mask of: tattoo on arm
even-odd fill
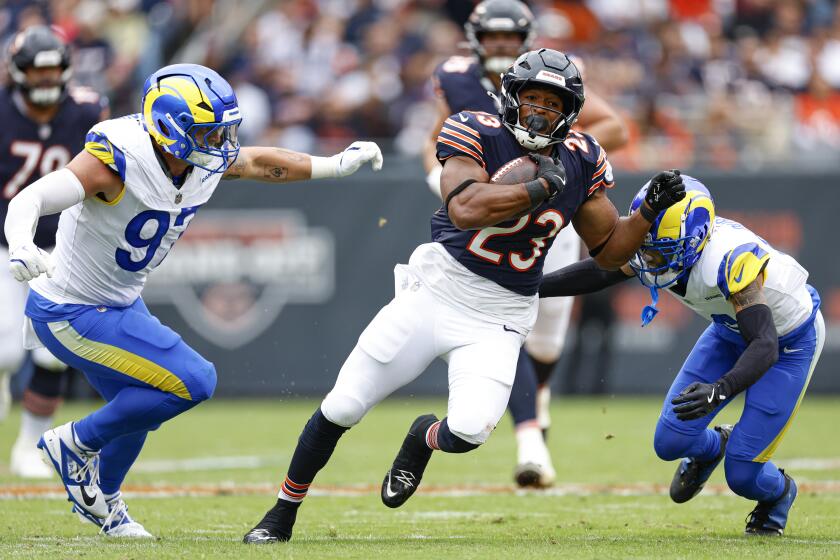
[[[287,179],[288,175],[288,168],[284,167],[270,166],[265,166],[263,176],[265,179],[277,181],[283,181]]]
[[[763,279],[763,275],[759,275],[754,281],[738,293],[732,294],[730,299],[735,309],[736,313],[748,307],[760,304],[766,304],[766,299],[762,291]]]
[[[282,148],[275,148],[275,150],[285,155],[286,158],[290,161],[297,162],[301,162],[305,160],[302,154],[289,150]]]
[[[245,169],[246,165],[244,161],[236,161],[223,176],[223,179],[239,179],[242,175]]]

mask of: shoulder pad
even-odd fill
[[[462,112],[450,116],[444,122],[439,133],[437,141],[437,157],[440,162],[457,155],[467,156],[477,161],[482,167],[486,167],[482,136],[496,136],[502,129],[501,121],[496,117],[487,113],[475,112]]]
[[[581,160],[584,173],[584,180],[587,187],[587,197],[602,188],[611,188],[615,185],[612,168],[605,151],[591,135],[573,130],[562,143],[560,149],[564,148],[571,154]]]
[[[770,258],[770,254],[754,242],[739,245],[725,254],[719,265],[717,280],[717,285],[723,295],[728,299],[732,294],[737,293],[753,282],[765,268]]]
[[[126,154],[135,143],[137,133],[142,131],[137,120],[121,118],[103,121],[95,125],[86,135],[84,150],[94,156],[116,173],[125,181],[126,175]]]

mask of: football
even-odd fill
[[[503,165],[494,173],[490,179],[490,183],[511,184],[523,183],[532,180],[537,176],[538,168],[537,164],[528,156],[523,156],[512,160]]]

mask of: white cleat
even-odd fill
[[[10,373],[5,371],[0,373],[0,422],[3,422],[8,416],[12,401],[10,389]]]
[[[111,513],[99,487],[99,453],[87,451],[79,447],[75,440],[73,423],[71,422],[47,431],[43,434],[37,445],[54,469],[59,475],[68,495],[68,501],[74,504],[74,508],[77,512],[94,518],[105,519]]]
[[[534,424],[518,427],[516,433],[518,448],[518,464],[515,470],[514,478],[518,486],[522,487],[545,488],[551,486],[556,478],[556,472],[553,467],[549,451],[543,439],[541,430]]]
[[[537,392],[537,422],[545,438],[547,432],[551,425],[550,409],[551,391],[548,384],[539,385]]]
[[[100,533],[108,537],[117,538],[155,538],[141,524],[135,521],[129,516],[126,504],[119,495],[108,502],[109,514],[103,519],[93,518],[80,512],[75,505],[73,510],[79,517],[82,522],[94,524],[100,528]]]
[[[44,457],[37,447],[37,443],[31,441],[26,438],[19,436],[12,448],[10,466],[11,473],[21,478],[34,479],[49,479],[53,477],[54,473],[53,468],[44,461]]]

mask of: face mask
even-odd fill
[[[516,59],[512,57],[495,56],[493,57],[489,57],[484,60],[484,67],[487,72],[495,74],[499,74],[504,72],[514,63]]]

